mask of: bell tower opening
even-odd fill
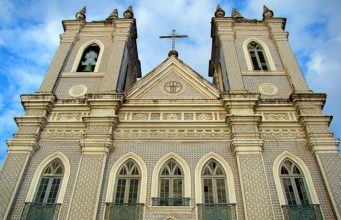
[[[96,43],[92,43],[94,44],[89,45],[83,52],[81,59],[78,65],[77,72],[94,72],[97,63],[98,55],[99,57],[100,48]]]

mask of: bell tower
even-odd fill
[[[273,12],[264,5],[263,20],[249,19],[244,18],[237,9],[233,9],[230,17],[225,17],[225,13],[219,5],[212,21],[211,35],[212,37],[212,50],[211,59],[209,63],[209,76],[213,77],[214,84],[223,92],[231,91],[246,91],[256,93],[260,92],[262,97],[267,98],[289,98],[291,93],[309,92],[309,90],[288,41],[288,34],[285,30],[286,19],[275,17]]]
[[[60,36],[60,44],[37,93],[21,95],[22,103],[25,109],[25,115],[15,118],[18,128],[12,139],[7,141],[8,147],[8,155],[1,171],[0,184],[7,187],[0,192],[2,203],[0,207],[0,219],[15,219],[26,218],[27,210],[35,209],[34,204],[37,199],[34,188],[30,189],[30,182],[38,184],[41,173],[37,173],[41,165],[47,166],[41,159],[49,155],[50,159],[62,165],[63,181],[59,182],[60,192],[57,199],[52,197],[54,209],[59,211],[59,219],[86,219],[95,218],[106,160],[109,152],[113,149],[113,131],[118,121],[117,112],[123,100],[123,92],[130,87],[141,75],[140,62],[138,58],[136,42],[137,35],[136,23],[131,5],[123,14],[123,18],[119,18],[117,9],[113,10],[109,17],[100,21],[86,21],[86,7],[76,13],[75,19],[62,21],[64,32]],[[89,182],[89,172],[94,180]],[[63,203],[62,208],[57,204]],[[85,204],[80,208],[79,203]]]
[[[133,84],[141,75],[140,62],[138,58],[136,42],[137,35],[136,28],[136,23],[131,6],[126,10],[123,18],[119,18],[117,10],[114,10],[106,20],[98,21],[86,22],[86,9],[85,7],[76,14],[76,20],[63,20],[64,33],[60,37],[60,45],[53,59],[39,91],[45,93],[49,93],[53,92],[58,98],[66,99],[84,97],[86,93],[115,92],[122,92]]]
[[[326,94],[314,93],[309,89],[288,41],[288,34],[285,30],[286,18],[274,17],[273,11],[264,6],[262,20],[244,18],[237,9],[233,9],[230,17],[225,17],[225,11],[218,5],[214,17],[211,22],[212,51],[209,63],[209,76],[213,77],[213,83],[221,92],[221,98],[227,112],[226,121],[232,132],[231,140],[232,148],[237,160],[242,189],[245,215],[249,218],[256,216],[261,219],[281,218],[281,213],[275,210],[285,209],[287,204],[284,200],[277,201],[270,199],[276,196],[273,191],[264,186],[270,184],[272,180],[266,167],[274,161],[272,157],[281,144],[285,145],[287,151],[299,154],[296,150],[301,149],[307,159],[316,161],[320,167],[325,180],[338,181],[336,175],[332,175],[335,166],[331,166],[331,161],[340,164],[338,153],[339,140],[334,137],[328,127],[332,118],[322,112],[325,101]],[[283,141],[274,133],[275,144],[263,133],[266,131],[285,131],[299,127],[305,134],[307,142],[293,142],[289,140]],[[339,216],[340,206],[336,199],[340,193],[330,181],[325,181],[336,215]],[[328,209],[325,202],[323,208]],[[281,190],[281,185],[276,187]],[[313,203],[319,203],[316,199]],[[277,125],[272,124],[275,120]],[[258,194],[257,198],[252,196]],[[315,158],[309,156],[313,154]]]

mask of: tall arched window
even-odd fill
[[[37,192],[35,196],[34,202],[41,203],[56,203],[62,180],[64,172],[64,168],[61,161],[59,159],[55,159],[47,165],[47,166],[43,171],[41,175],[40,180],[38,187]]]
[[[183,200],[182,200],[184,188],[183,184],[184,180],[183,172],[182,170],[175,160],[172,159],[167,162],[164,165],[161,169],[159,176],[160,179],[159,184],[160,184],[159,189],[160,200],[159,202],[161,206],[174,206],[183,205]]]
[[[228,201],[227,190],[226,175],[223,168],[218,162],[213,159],[212,159],[207,162],[202,171],[202,177],[203,195],[203,199],[204,203],[227,203]]]
[[[282,162],[280,171],[280,175],[282,186],[284,190],[285,198],[288,205],[306,205],[310,204],[310,200],[309,198],[304,176],[302,172],[298,166],[295,163],[288,159],[287,159]]]
[[[254,70],[269,70],[263,47],[259,44],[254,41],[251,41],[248,45],[247,47],[249,52],[253,67]]]
[[[139,189],[141,177],[140,171],[138,165],[131,159],[130,159],[120,167],[119,171],[118,171],[114,196],[114,200],[116,204],[129,203],[138,203]]]
[[[95,43],[92,44],[85,48],[83,52],[79,63],[77,68],[77,72],[94,72],[97,63],[98,55],[99,57],[100,47]]]

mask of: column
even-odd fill
[[[116,113],[121,104],[123,97],[109,94],[89,94],[87,102],[92,110],[89,116],[83,117],[83,121],[85,122],[87,129],[83,139],[82,139],[80,144],[81,156],[81,162],[78,170],[76,182],[68,217],[70,219],[96,219],[97,212],[99,201],[100,191],[107,159],[109,153],[112,149],[113,135],[113,131],[118,121],[118,117]]]
[[[7,141],[8,147],[8,154],[2,168],[0,178],[0,196],[1,200],[0,207],[0,219],[5,219],[9,218],[12,206],[15,201],[14,200],[20,188],[20,184],[28,166],[30,159],[35,152],[35,151],[39,150],[38,141],[40,137],[40,133],[46,124],[47,120],[46,118],[55,100],[55,96],[48,94],[37,94],[33,95],[22,95],[21,99],[26,112],[24,116],[15,118],[19,130],[14,134],[13,139]]]
[[[269,27],[270,35],[274,42],[276,46],[283,65],[286,73],[287,74],[292,85],[295,93],[306,93],[310,91],[304,78],[294,54],[288,41],[288,33],[284,31],[285,25],[285,20],[281,18],[267,18],[264,23]]]
[[[341,219],[341,192],[340,188],[341,184],[341,159],[339,153],[339,139],[335,138],[329,129],[329,125],[332,119],[332,116],[324,115],[322,111],[324,104],[325,104],[326,94],[316,93],[308,93],[304,94],[293,94],[291,98],[299,115],[299,121],[306,133],[308,140],[308,146],[310,150],[315,156],[322,173],[324,181],[336,215],[338,219]]]
[[[236,156],[242,191],[245,215],[247,219],[273,219],[273,213],[271,199],[266,176],[262,153],[263,141],[260,137],[258,130],[258,126],[261,120],[261,116],[256,114],[254,110],[255,109],[259,98],[258,94],[232,93],[222,95],[222,100],[228,112],[227,122],[232,132],[232,149]]]
[[[124,56],[127,56],[128,50],[126,49],[126,45],[131,33],[131,30],[135,24],[135,19],[122,19],[118,20],[115,20],[115,31],[113,34],[113,43],[111,49],[111,55],[110,55],[106,73],[103,79],[101,88],[101,92],[115,92],[120,74],[127,74],[124,72],[122,72],[123,67],[122,67]]]
[[[63,21],[63,26],[65,31],[60,37],[60,44],[46,74],[42,83],[40,87],[39,92],[52,92],[55,84],[62,69],[64,65],[73,46],[73,42],[78,39],[78,34],[80,30],[84,25],[85,21],[72,20],[70,21]]]
[[[235,46],[235,33],[233,27],[234,22],[232,19],[222,18],[215,18],[214,21],[216,30],[215,31],[217,36],[219,40],[220,46],[221,46],[220,51],[222,61],[222,65],[225,64],[225,67],[227,76],[222,77],[227,77],[230,91],[243,91],[245,90],[242,76],[239,62]],[[224,74],[226,73],[221,73]]]

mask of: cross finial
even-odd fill
[[[178,35],[175,30],[174,28],[172,31],[172,34],[170,35],[164,36],[160,36],[160,38],[171,38],[172,40],[172,50],[176,51],[175,50],[175,40],[178,38],[186,38],[189,36],[187,35]]]

